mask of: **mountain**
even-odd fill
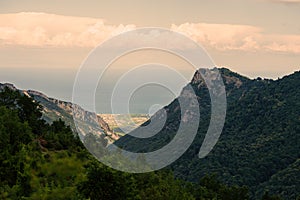
[[[225,85],[227,101],[226,119],[222,133],[217,143],[211,152],[204,159],[199,159],[198,154],[209,126],[211,115],[211,108],[210,96],[205,82],[201,76],[198,69],[189,85],[184,88],[180,96],[162,110],[158,112],[140,127],[134,130],[131,134],[120,138],[114,144],[126,150],[134,152],[152,152],[161,148],[172,141],[179,129],[181,121],[184,117],[180,111],[179,98],[184,98],[189,86],[193,87],[199,103],[200,117],[199,127],[194,141],[185,153],[169,167],[177,177],[193,182],[198,182],[200,178],[207,174],[215,174],[225,183],[231,185],[244,185],[249,187],[252,199],[259,199],[266,190],[270,194],[276,194],[285,199],[296,199],[300,194],[300,170],[299,166],[300,150],[300,71],[276,80],[264,79],[260,78],[250,79],[224,68],[218,69]],[[164,127],[155,135],[148,138],[138,138],[130,135],[138,135],[141,129],[152,122],[158,123],[156,119],[162,118],[166,114],[167,118]],[[212,75],[216,69],[208,70],[202,69]],[[194,119],[190,118],[190,123]],[[194,108],[190,110],[191,114]]]
[[[84,147],[77,134],[72,131],[61,119],[54,121],[50,124],[43,119],[42,109],[41,105],[32,98],[27,93],[21,92],[12,85],[0,85],[0,199],[89,199],[93,200],[104,199],[129,199],[133,200],[150,199],[161,199],[168,200],[181,199],[188,200],[203,199],[210,200],[214,199],[225,200],[248,200],[248,189],[244,187],[229,187],[220,182],[213,176],[202,177],[201,182],[193,184],[176,179],[170,171],[162,170],[154,172],[138,174],[122,172],[109,167],[96,160]],[[120,165],[121,154],[115,159]],[[97,143],[94,147],[100,146]],[[93,135],[88,134],[88,138]]]
[[[19,90],[12,84],[7,83],[3,84],[0,83],[0,91],[7,87],[15,91],[18,91],[26,96],[31,97],[36,101],[42,106],[43,119],[50,123],[56,120],[61,119],[68,125],[70,126],[73,131],[77,131],[75,125],[73,118],[73,107],[76,112],[77,116],[76,119],[81,119],[77,122],[85,125],[79,127],[84,127],[84,130],[80,130],[81,132],[80,136],[85,136],[87,132],[102,138],[102,143],[106,145],[112,143],[120,137],[112,131],[106,122],[100,116],[93,113],[85,110],[79,106],[70,102],[63,101],[53,98],[51,98],[40,92],[32,90]]]

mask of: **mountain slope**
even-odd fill
[[[118,139],[120,137],[114,133],[110,128],[106,122],[99,116],[93,113],[86,111],[79,106],[71,103],[52,98],[51,98],[40,92],[32,90],[19,90],[12,84],[7,83],[3,84],[0,83],[0,91],[5,87],[9,87],[10,89],[17,90],[23,94],[27,96],[31,97],[41,105],[42,105],[43,109],[42,108],[43,117],[49,124],[56,120],[61,119],[68,125],[72,128],[73,131],[77,131],[74,123],[73,116],[73,105],[76,110],[76,113],[81,116],[76,119],[83,119],[78,122],[84,124],[84,129],[80,135],[86,135],[87,133],[91,133],[102,138],[104,144],[109,144]]]
[[[277,193],[286,199],[291,199],[300,195],[300,179],[293,181],[289,181],[288,175],[290,171],[298,175],[300,172],[299,166],[296,161],[300,158],[300,71],[275,81],[260,78],[252,80],[242,76],[227,69],[223,68],[219,70],[223,79],[226,88],[227,98],[227,114],[225,123],[222,134],[217,144],[207,157],[203,159],[198,159],[198,153],[202,143],[208,127],[211,113],[210,97],[204,81],[202,79],[199,72],[196,72],[190,84],[193,87],[198,98],[200,111],[201,112],[198,133],[193,143],[183,156],[170,166],[177,177],[193,181],[197,181],[206,174],[216,173],[226,183],[232,185],[245,185],[249,187],[252,193],[252,198],[259,198],[264,190],[270,189],[270,194]],[[156,150],[162,147],[170,142],[176,134],[180,123],[181,115],[178,100],[174,100],[172,103],[164,108],[167,113],[167,121],[163,129],[154,136],[146,139],[140,139],[127,135],[118,140],[115,144],[127,150],[135,152],[148,152]],[[276,177],[284,180],[278,186],[278,182],[273,181]],[[147,121],[144,126],[151,122]],[[138,134],[136,129],[134,134]]]
[[[157,199],[172,200],[176,199],[193,200],[197,199],[244,200],[248,200],[248,192],[246,188],[242,187],[227,187],[216,179],[216,177],[204,177],[202,181],[197,184],[193,184],[175,179],[171,173],[164,170],[156,172],[137,174],[121,172],[113,169],[99,162],[86,151],[77,135],[61,120],[55,121],[50,124],[46,123],[42,118],[41,107],[36,101],[20,92],[13,87],[4,88],[0,84],[0,199],[89,199],[93,200],[104,199],[128,199],[132,200],[151,199]],[[119,156],[117,160],[123,159]]]

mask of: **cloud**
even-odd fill
[[[58,15],[45,13],[23,12],[22,13],[0,14],[0,46],[9,45],[29,46],[46,47],[94,47],[110,37],[126,31],[136,29],[136,26],[132,24],[122,25],[124,24],[114,25],[107,24],[104,19]],[[184,34],[190,37],[202,45],[206,48],[210,48],[219,51],[235,51],[258,52],[262,51],[269,52],[276,52],[300,54],[300,35],[292,35],[270,34],[265,33],[263,29],[259,27],[245,25],[223,24],[193,23],[186,23],[178,25],[172,24],[170,29]],[[172,44],[172,37],[166,33],[165,35],[155,32],[148,35],[131,35],[128,39],[128,45],[138,42],[147,44],[147,41],[152,42],[158,33],[160,39],[155,42],[162,43],[161,39],[167,44]],[[182,44],[182,48],[191,48],[185,44]],[[297,1],[295,0],[280,0],[283,1]],[[116,44],[117,46],[123,44]]]
[[[300,4],[300,0],[258,0],[264,2],[269,2],[281,4],[291,5],[295,5],[295,4],[299,5]]]
[[[287,53],[291,53],[300,54],[300,35],[266,35],[261,42],[262,43],[261,47],[267,51],[271,51]]]
[[[221,24],[212,24],[200,23],[196,24],[192,23],[186,23],[178,26],[173,24],[170,28],[174,31],[180,32],[187,35],[196,41],[204,45],[204,46],[208,46],[222,51],[229,50],[254,50],[258,48],[258,44],[256,42],[254,38],[258,36],[261,30],[258,28],[250,26],[239,25]]]
[[[125,31],[134,29],[136,25],[109,25],[105,23],[105,20],[101,19],[81,17],[67,16],[43,13],[38,13],[22,12],[24,13],[4,14],[0,14],[0,44],[5,45],[14,45],[37,46],[71,47],[75,46],[86,47],[93,47],[111,36],[121,33]]]
[[[268,34],[264,33],[263,29],[257,27],[251,26],[242,25],[222,24],[190,23],[185,23],[180,25],[172,25],[171,29],[185,34],[204,46],[204,47],[211,48],[221,51],[235,50],[253,52],[263,51],[268,52],[274,52],[289,53],[300,54],[300,35],[292,35]]]
[[[300,0],[267,0],[270,1],[282,3],[300,3]]]

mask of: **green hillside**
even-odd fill
[[[219,70],[225,85],[227,96],[227,114],[224,128],[218,143],[205,159],[198,159],[198,153],[209,125],[211,110],[210,98],[207,87],[197,72],[190,84],[194,89],[199,101],[200,109],[200,121],[198,133],[193,143],[183,156],[170,166],[176,177],[189,181],[196,182],[206,174],[215,174],[225,183],[229,185],[244,185],[249,187],[251,198],[260,199],[266,190],[271,194],[277,194],[286,199],[296,199],[300,194],[300,181],[299,177],[300,171],[299,165],[300,151],[300,71],[277,80],[271,80],[258,78],[252,80],[223,68]],[[127,150],[135,152],[148,152],[156,150],[169,143],[175,135],[180,123],[181,115],[178,100],[174,100],[171,104],[165,107],[167,114],[167,123],[161,131],[151,138],[140,139],[127,135],[114,143]],[[137,128],[134,134],[138,134]],[[143,124],[147,125],[150,121]]]
[[[117,171],[103,165],[97,161],[85,150],[76,133],[72,132],[71,128],[60,119],[49,124],[42,118],[42,107],[30,97],[19,91],[0,85],[0,189],[0,199],[11,199],[15,200],[24,199],[90,199],[94,200],[103,199],[113,200],[126,199],[146,199],[171,200],[176,199],[180,200],[185,199],[220,199],[228,200],[241,199],[248,199],[248,190],[244,187],[229,187],[218,181],[217,177],[211,176],[205,176],[197,183],[191,183],[176,179],[170,171],[163,170],[144,174],[130,174]],[[115,160],[124,159],[120,154]],[[97,139],[96,135],[92,135],[95,140]]]

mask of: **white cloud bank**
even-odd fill
[[[269,34],[265,34],[262,29],[257,27],[252,26],[240,25],[224,24],[188,23],[178,25],[172,25],[171,29],[185,34],[201,44],[205,47],[209,47],[221,51],[236,50],[245,51],[249,51],[253,52],[258,51],[279,52],[286,53],[300,54],[300,35],[291,35]]]
[[[132,30],[136,28],[134,24],[124,25],[107,25],[103,19],[81,17],[67,16],[43,13],[27,13],[0,14],[0,45],[10,45],[33,46],[43,47],[47,46],[60,47],[94,47],[110,37],[128,30]],[[188,23],[178,25],[171,25],[171,30],[180,32],[189,36],[202,45],[220,51],[236,50],[243,51],[259,51],[278,52],[300,54],[300,35],[293,35],[265,34],[261,28],[252,26],[227,24]],[[297,1],[295,0],[281,0],[284,1]]]
[[[221,51],[232,50],[254,50],[260,48],[256,41],[255,38],[259,37],[261,29],[250,26],[239,25],[223,24],[212,24],[200,23],[196,24],[190,23],[186,23],[177,26],[173,24],[170,29],[187,35],[196,41],[205,46],[211,47]]]
[[[113,25],[107,25],[103,19],[67,16],[43,13],[17,13],[13,14],[0,14],[0,44],[9,45],[42,46],[67,47],[73,46],[88,47],[94,46],[114,35],[121,33],[125,31],[134,29],[135,25],[125,25],[121,24],[117,26]]]

